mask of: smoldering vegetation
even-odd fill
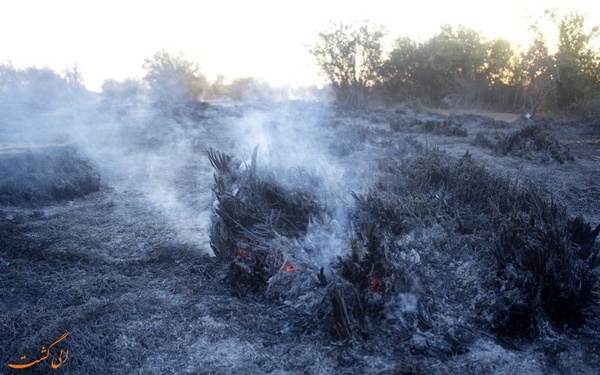
[[[452,248],[458,245],[474,247],[466,238],[479,235],[475,258],[490,267],[492,277],[482,278],[478,282],[491,288],[476,291],[481,299],[475,303],[483,310],[472,313],[471,320],[486,322],[482,327],[503,335],[533,337],[550,330],[578,327],[597,314],[598,248],[595,243],[600,227],[593,228],[580,217],[570,219],[564,207],[555,202],[548,202],[534,186],[520,187],[503,178],[491,174],[479,165],[467,154],[456,161],[441,151],[416,145],[417,157],[403,152],[391,152],[379,161],[379,178],[366,194],[354,194],[356,206],[350,217],[349,248],[344,257],[338,258],[337,273],[327,275],[315,264],[308,266],[295,257],[308,250],[291,243],[281,246],[282,241],[306,235],[308,225],[328,220],[321,217],[328,210],[320,204],[309,190],[284,191],[273,182],[260,182],[254,157],[246,172],[238,172],[241,165],[230,156],[214,152],[208,153],[216,170],[217,220],[213,222],[212,240],[217,256],[230,264],[230,280],[246,292],[269,292],[277,274],[296,271],[294,264],[301,264],[302,273],[312,273],[314,285],[305,285],[307,293],[313,293],[321,283],[321,299],[330,300],[335,317],[330,328],[336,338],[349,338],[352,327],[361,328],[368,315],[383,319],[385,306],[400,295],[415,302],[408,309],[414,316],[414,327],[426,332],[433,327],[431,314],[435,301],[426,293],[441,275],[428,279],[430,264],[423,260],[433,256],[437,249],[425,249],[409,244],[399,245],[410,232],[438,226]],[[345,295],[338,291],[341,280],[351,285]],[[409,248],[418,261],[407,261]],[[444,296],[452,295],[453,291],[437,289]],[[440,310],[446,313],[457,306],[448,306]],[[386,316],[385,326],[390,326],[391,316]],[[387,313],[401,313],[403,306]]]
[[[469,347],[483,336],[490,335],[506,345],[543,340],[575,332],[592,336],[598,315],[598,234],[600,226],[593,227],[580,217],[571,217],[564,206],[550,198],[530,183],[520,183],[494,174],[478,164],[468,152],[458,159],[434,148],[429,148],[411,138],[395,138],[381,147],[372,176],[377,176],[365,193],[353,193],[354,203],[347,213],[347,225],[342,233],[345,249],[330,265],[310,262],[328,249],[307,246],[303,238],[321,225],[330,226],[329,207],[315,199],[318,183],[286,190],[270,177],[273,172],[257,167],[256,154],[247,166],[230,155],[214,151],[208,152],[215,171],[216,212],[211,238],[217,257],[228,269],[227,280],[238,293],[274,303],[285,301],[308,319],[303,328],[320,330],[332,340],[347,342],[402,342],[405,355],[422,355],[438,359],[469,352]],[[307,175],[305,182],[315,177]]]
[[[476,121],[467,116],[451,119],[413,111],[345,111],[325,104],[294,102],[222,107],[213,105],[175,109],[179,116],[138,103],[120,114],[101,109],[79,127],[65,127],[69,143],[42,160],[55,160],[75,182],[88,171],[100,189],[56,200],[39,199],[26,206],[12,204],[21,196],[18,189],[9,189],[0,211],[0,303],[0,364],[15,363],[22,354],[37,359],[41,345],[52,343],[63,331],[71,334],[58,348],[70,349],[70,358],[59,370],[65,373],[448,373],[595,373],[600,366],[598,324],[598,226],[571,212],[561,201],[527,182],[495,173],[468,152],[459,158],[417,140],[411,126],[390,130],[390,119],[409,124],[430,119],[459,127]],[[54,170],[32,159],[43,177],[26,181],[40,188],[53,181]],[[48,371],[47,362],[31,367],[32,373]],[[68,124],[83,121],[73,114]],[[7,169],[17,160],[0,164]]]

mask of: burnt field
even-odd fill
[[[175,117],[143,107],[116,115],[91,108],[85,113],[42,114],[22,124],[18,118],[3,121],[0,149],[0,373],[48,373],[54,363],[63,374],[267,373],[276,374],[445,374],[597,374],[600,370],[600,242],[597,237],[600,230],[600,124],[519,119],[500,120],[486,115],[421,113],[404,106],[395,110],[349,111],[318,103],[290,102],[235,106],[208,105],[178,109]],[[12,369],[9,365],[30,365],[25,369]]]

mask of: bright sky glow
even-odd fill
[[[488,38],[502,37],[516,43],[528,43],[527,30],[531,17],[540,16],[544,9],[555,8],[566,11],[576,9],[587,15],[588,23],[600,25],[600,2],[589,0],[562,1],[546,0],[505,0],[496,2],[463,0],[418,0],[414,1],[396,0],[294,0],[290,1],[254,0],[214,0],[210,1],[190,0],[88,0],[17,0],[4,3],[0,15],[0,62],[12,62],[15,67],[48,67],[60,72],[76,63],[89,89],[99,90],[105,78],[121,79],[143,76],[141,67],[145,58],[162,48],[173,54],[182,53],[199,63],[210,81],[221,73],[228,79],[251,76],[266,80],[274,85],[290,84],[296,86],[320,83],[314,61],[307,48],[315,39],[316,31],[323,28],[329,20],[348,22],[367,19],[387,26],[391,39],[406,35],[423,41],[436,33],[442,24],[462,24],[480,31]]]

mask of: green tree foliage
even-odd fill
[[[591,47],[592,42],[600,35],[600,27],[596,26],[586,29],[586,21],[584,16],[577,12],[573,12],[559,19],[554,14],[550,14],[558,29],[558,43],[556,55],[556,103],[559,109],[585,116],[600,115],[600,56],[597,49]],[[594,112],[589,106],[590,103],[596,107]]]
[[[198,63],[188,59],[182,55],[173,55],[164,50],[159,50],[152,56],[146,59],[143,66],[146,73],[144,78],[150,89],[150,94],[155,104],[164,109],[171,109],[186,103],[195,102],[199,101],[208,85],[206,77],[202,74]]]
[[[438,103],[445,97],[451,93],[459,93],[456,89],[460,89],[460,93],[464,96],[472,96],[475,84],[481,80],[487,51],[486,46],[479,33],[460,25],[456,30],[448,25],[443,25],[440,33],[433,37],[423,45],[423,54],[428,57],[425,61],[423,81],[428,91],[428,95],[434,102]]]
[[[383,63],[382,70],[383,81],[382,83],[386,101],[390,102],[401,101],[412,101],[423,97],[424,91],[419,83],[423,80],[424,73],[422,67],[425,60],[421,45],[410,38],[406,37],[402,37],[396,40],[394,47],[387,60]]]
[[[546,11],[544,16],[530,27],[535,40],[522,52],[516,55],[508,41],[501,39],[487,40],[478,32],[463,26],[454,28],[448,25],[442,26],[440,32],[425,42],[418,43],[407,37],[399,38],[381,68],[381,91],[388,102],[416,101],[429,106],[447,105],[461,107],[491,108],[496,110],[529,111],[534,114],[542,107],[548,110],[554,109],[583,117],[600,117],[600,52],[593,46],[600,34],[600,26],[588,27],[584,16],[576,12],[560,17],[554,12]],[[547,36],[542,32],[541,21],[550,21],[550,26],[556,27],[558,38],[555,54],[551,52],[554,46],[549,46]]]
[[[366,107],[371,97],[373,86],[380,81],[380,69],[383,55],[381,41],[384,35],[384,28],[365,21],[361,24],[353,24],[333,23],[325,30],[318,33],[318,41],[313,45],[311,52],[316,59],[318,65],[332,86],[337,102],[343,105],[358,108]]]
[[[483,106],[503,93],[501,89],[507,85],[510,74],[513,53],[508,42],[500,39],[487,41],[477,31],[461,26],[454,28],[445,24],[439,33],[423,43],[417,43],[407,37],[398,39],[388,58],[383,65],[384,91],[390,101],[418,99],[430,105],[451,104],[463,106]],[[500,92],[494,96],[495,91]]]
[[[546,99],[555,89],[555,72],[554,59],[550,55],[544,39],[542,35],[538,34],[535,39],[526,52],[522,53],[520,57],[520,64],[513,70],[515,87],[521,94],[523,107],[529,111],[533,117]]]

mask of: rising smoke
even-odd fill
[[[220,149],[249,159],[253,149],[258,146],[258,163],[285,187],[314,182],[319,184],[319,199],[332,210],[331,221],[320,225],[312,224],[305,239],[307,248],[326,245],[330,252],[321,252],[325,258],[332,259],[348,248],[344,233],[347,229],[347,208],[352,205],[351,192],[361,190],[365,182],[357,178],[355,172],[335,159],[329,148],[333,140],[331,135],[324,137],[322,127],[331,127],[334,115],[325,104],[300,102],[258,103],[240,106],[212,107],[156,108],[144,92],[130,82],[126,85],[128,89],[117,96],[112,89],[100,95],[88,92],[76,78],[43,69],[19,70],[4,64],[0,72],[2,118],[0,143],[5,151],[18,145],[24,153],[32,147],[65,146],[77,148],[79,156],[90,160],[100,176],[103,188],[137,195],[165,218],[165,222],[179,234],[181,240],[194,244],[209,251],[208,240],[213,197],[211,190],[213,172],[203,151],[210,148]]]

